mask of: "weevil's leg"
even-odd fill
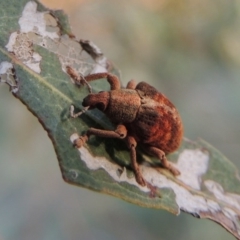
[[[146,184],[146,182],[143,177],[138,164],[137,162],[136,151],[137,142],[136,141],[133,136],[128,136],[127,139],[127,143],[130,150],[130,154],[131,162],[132,167],[135,174],[136,180],[140,185],[145,186]]]
[[[111,90],[116,90],[121,88],[120,82],[117,76],[114,75],[107,72],[102,72],[104,73],[98,73],[89,75],[84,77],[87,82],[88,82],[101,79],[103,78],[107,78],[107,80],[109,83],[111,87]]]
[[[109,83],[111,87],[111,90],[116,90],[121,88],[120,82],[117,76],[114,75],[107,72],[92,74],[85,76],[80,76],[72,67],[68,66],[66,67],[67,71],[67,72],[74,81],[76,85],[80,85],[86,83],[89,89],[89,92],[92,92],[91,86],[88,83],[88,82],[101,79],[103,78],[107,78],[107,80]]]
[[[137,84],[136,89],[136,90],[140,90],[142,92],[143,96],[148,96],[152,98],[150,99],[156,99],[154,98],[158,99],[159,97],[159,93],[161,97],[161,95],[154,87],[145,82],[141,82]]]
[[[135,80],[134,81],[133,79],[129,81],[126,87],[128,89],[135,89],[137,84]]]
[[[85,76],[80,76],[72,67],[68,66],[66,66],[67,73],[69,74],[73,81],[74,81],[75,85],[80,86],[84,84],[86,84],[90,93],[92,93],[92,88],[89,83],[88,83],[84,77]]]
[[[168,169],[168,170],[173,173],[172,174],[176,176],[179,175],[180,175],[180,171],[171,164],[167,159],[164,152],[161,150],[155,147],[148,147],[144,146],[144,149],[151,155],[156,157],[160,159],[162,164],[164,168]]]
[[[115,138],[124,139],[127,135],[127,130],[125,126],[120,124],[117,127],[114,131],[106,130],[99,129],[93,128],[88,129],[85,135],[81,136],[76,140],[75,139],[74,145],[78,148],[82,147],[83,144],[88,141],[88,140],[91,135],[94,135],[102,137],[111,138]]]

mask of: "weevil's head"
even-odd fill
[[[97,108],[102,111],[104,112],[108,105],[110,96],[109,97],[109,93],[110,92],[102,91],[98,93],[92,93],[88,95],[88,96],[84,98],[82,103],[83,107],[85,107],[89,106],[90,109]]]

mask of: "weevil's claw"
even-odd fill
[[[88,138],[85,134],[84,136],[80,136],[79,138],[74,141],[74,144],[73,142],[74,147],[79,148],[81,148],[85,143],[88,139]]]
[[[157,191],[157,188],[148,182],[141,176],[136,176],[136,179],[139,184],[144,187],[144,186],[148,186],[147,187],[150,191],[149,195],[151,198],[155,198],[156,196],[161,197],[161,195],[159,191]]]
[[[170,172],[175,176],[177,176],[181,174],[181,172],[171,164],[169,167]]]
[[[135,173],[136,180],[140,185],[144,187],[144,186],[148,185],[147,184],[145,180],[142,175],[142,173],[141,175],[139,171],[136,175]]]

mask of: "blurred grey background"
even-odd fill
[[[193,140],[199,137],[207,141],[217,148],[240,168],[240,150],[239,146],[240,132],[239,124],[240,114],[240,2],[232,0],[187,0],[183,1],[173,0],[114,0],[70,0],[44,0],[45,4],[56,9],[63,8],[68,15],[76,37],[93,40],[121,71],[123,84],[133,78],[139,81],[148,81],[169,97],[179,110],[182,116],[185,128],[185,136]],[[226,240],[234,238],[222,228],[211,221],[198,219],[183,213],[177,217],[163,210],[146,209],[130,204],[118,199],[66,184],[62,179],[57,160],[50,140],[36,118],[16,99],[9,93],[7,85],[0,85],[0,106],[0,240],[46,240],[50,239],[67,240],[85,239],[111,240],[130,239],[189,240],[211,239]]]

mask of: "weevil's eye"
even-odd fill
[[[99,102],[96,104],[96,108],[97,108],[102,111],[106,110],[105,109],[105,104],[103,102]]]

